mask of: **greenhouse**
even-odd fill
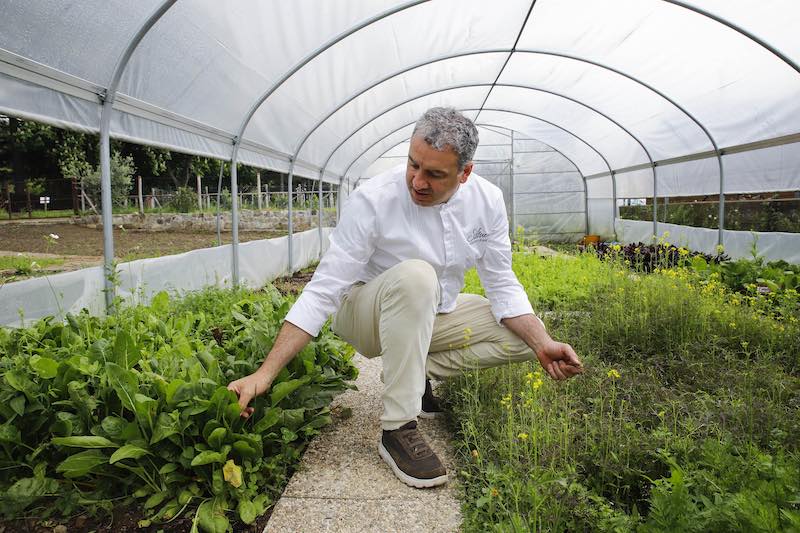
[[[103,264],[0,284],[0,500],[7,529],[31,527],[22,517],[71,520],[102,499],[91,521],[123,502],[143,527],[214,531],[263,526],[308,444],[347,422],[334,398],[371,363],[325,326],[255,402],[255,421],[240,419],[235,390],[224,386],[256,370],[273,346],[285,316],[302,297],[277,291],[272,282],[311,267],[328,276],[323,257],[341,258],[336,238],[371,219],[394,221],[396,212],[367,212],[363,199],[399,167],[411,169],[415,127],[429,108],[452,107],[475,125],[479,141],[469,168],[502,194],[514,272],[547,332],[575,348],[584,365],[567,384],[535,361],[440,379],[453,457],[454,528],[467,531],[800,531],[800,105],[800,6],[795,0],[510,0],[497,4],[472,0],[363,0],[240,2],[162,0],[57,2],[0,0],[0,117],[96,136]],[[115,249],[112,167],[115,141],[220,161],[219,179],[229,193],[229,237],[179,254],[124,259]],[[246,167],[258,173],[256,215],[262,204],[261,171],[286,179],[285,235],[241,242],[243,198],[239,180]],[[458,290],[493,297],[489,266],[469,271]],[[16,157],[0,164],[10,220]],[[450,525],[427,523],[407,530],[451,531]],[[304,229],[296,228],[300,200],[309,211]],[[457,341],[468,347],[472,330],[468,324]],[[452,255],[439,279],[452,275]],[[295,196],[298,180],[313,184]],[[196,201],[205,206],[198,175]],[[63,517],[45,508],[57,501]]]

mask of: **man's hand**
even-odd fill
[[[237,394],[239,398],[239,404],[242,410],[241,414],[242,418],[249,418],[255,410],[248,406],[251,400],[267,391],[278,374],[298,352],[310,342],[312,336],[300,328],[289,322],[284,322],[278,334],[274,344],[269,354],[259,369],[247,376],[231,382],[227,388]]]
[[[528,314],[510,318],[504,318],[501,322],[534,350],[541,365],[552,379],[559,380],[564,380],[583,372],[583,366],[572,347],[568,344],[555,341],[550,337],[541,321],[532,314]]]
[[[246,419],[250,417],[254,412],[254,408],[248,406],[251,400],[260,395],[265,393],[270,387],[271,381],[261,373],[257,372],[231,382],[227,387],[227,389],[236,393],[239,398],[239,405],[242,411],[240,416]]]
[[[572,347],[568,344],[551,340],[542,344],[536,353],[538,360],[550,377],[556,380],[565,380],[583,372],[583,366]]]

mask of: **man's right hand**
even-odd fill
[[[227,386],[227,389],[234,392],[238,395],[240,408],[242,409],[240,416],[246,419],[250,417],[254,412],[254,408],[249,406],[250,401],[256,397],[266,392],[270,387],[271,381],[261,373],[257,371],[254,373],[234,381]]]
[[[231,382],[226,388],[238,394],[242,418],[248,418],[254,413],[254,408],[248,406],[252,399],[266,392],[271,386],[274,379],[295,355],[310,342],[312,336],[300,328],[289,322],[284,322],[277,336],[274,344],[267,357],[259,369],[247,376]]]

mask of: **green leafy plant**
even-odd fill
[[[0,330],[0,506],[7,518],[30,511],[46,516],[55,510],[68,514],[89,505],[108,510],[117,503],[141,505],[148,517],[141,525],[162,523],[186,512],[195,512],[195,527],[210,532],[230,530],[229,512],[245,523],[252,523],[273,501],[308,440],[330,421],[327,404],[355,375],[350,349],[326,329],[277,377],[270,394],[255,401],[256,414],[248,420],[241,418],[236,395],[225,387],[229,381],[254,371],[270,348],[290,303],[271,288],[264,292],[210,290],[173,301],[164,292],[155,296],[151,305],[122,308],[115,317],[99,318],[83,313],[68,317],[64,325],[45,318],[25,330]]]

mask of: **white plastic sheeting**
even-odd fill
[[[119,286],[117,292],[128,304],[147,303],[153,295],[163,290],[179,294],[210,286],[231,287],[230,245],[201,249],[175,255],[139,260],[118,264]],[[105,309],[103,289],[103,267],[93,267],[85,269],[0,285],[0,298],[4,304],[0,308],[0,325],[17,327],[21,324],[47,316],[55,316],[61,320],[67,312],[75,313],[86,307],[92,314],[102,314]],[[253,288],[258,288],[287,272],[286,249],[286,236],[275,239],[252,241],[240,245],[240,284]],[[295,269],[301,269],[313,262],[319,257],[319,236],[317,228],[296,235],[293,250]],[[325,228],[325,249],[331,229]]]
[[[378,157],[408,137],[411,123],[431,105],[453,105],[474,119],[539,140],[572,162],[577,174],[589,178],[616,173],[619,189],[601,197],[589,192],[589,218],[592,233],[613,234],[613,206],[602,206],[615,197],[639,197],[652,187],[651,162],[658,162],[658,195],[719,194],[720,179],[716,148],[722,152],[726,192],[797,190],[800,160],[800,4],[795,0],[765,0],[756,7],[749,0],[506,0],[501,7],[478,0],[393,1],[389,0],[276,0],[269,2],[220,2],[213,0],[176,1],[143,37],[123,71],[110,130],[114,137],[225,159],[243,126],[239,161],[285,172],[296,152],[295,173],[316,179],[324,166],[328,182],[354,183]],[[100,99],[127,44],[162,1],[62,0],[55,17],[52,2],[41,0],[0,0],[0,112],[90,131],[98,130]]]
[[[650,243],[661,238],[678,246],[684,246],[690,249],[716,255],[718,230],[663,223],[658,224],[658,235],[654,237],[652,223],[647,222],[617,219],[616,224],[617,234],[620,241],[626,243],[639,242]],[[725,230],[724,243],[724,253],[733,258],[751,258],[754,244],[758,255],[768,260],[782,259],[794,263],[800,263],[800,234],[773,232],[754,232]]]

